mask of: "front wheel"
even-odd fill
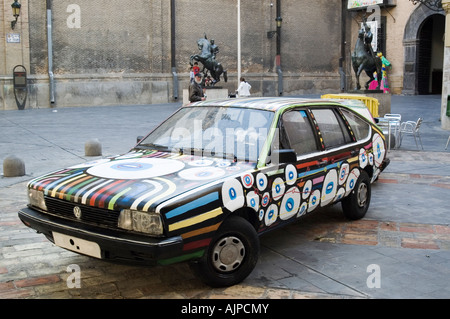
[[[342,206],[344,214],[348,219],[355,220],[360,219],[364,217],[367,211],[370,204],[371,194],[371,185],[369,175],[363,170],[360,175],[354,188],[349,195],[342,200]]]
[[[254,228],[248,221],[241,217],[235,216],[231,216],[223,222],[216,235],[211,242],[205,254],[200,260],[193,264],[194,269],[199,277],[207,284],[213,287],[224,287],[234,285],[245,279],[253,270],[257,262],[259,255],[259,238]]]

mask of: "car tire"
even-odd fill
[[[355,186],[349,195],[343,199],[341,203],[342,207],[345,217],[351,220],[356,220],[360,219],[364,217],[367,211],[370,204],[371,194],[371,184],[370,179],[368,175],[365,171],[361,171],[361,173],[357,181]]]
[[[259,238],[254,228],[248,221],[241,217],[237,216],[231,216],[224,221],[220,228],[208,247],[203,257],[199,260],[192,264],[194,270],[203,282],[212,287],[225,287],[237,284],[246,278],[252,271],[256,265],[260,252]]]

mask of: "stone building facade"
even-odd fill
[[[12,18],[10,7],[12,0],[1,0],[1,15],[5,18],[0,27],[0,36],[5,37],[9,34],[20,34],[20,43],[1,42],[0,52],[7,52],[0,60],[0,82],[3,88],[0,109],[13,109],[11,76],[13,65],[22,64],[28,69],[28,108],[39,107],[163,103],[176,100],[182,94],[174,95],[189,85],[189,56],[198,53],[197,40],[205,36],[214,39],[220,50],[216,59],[228,70],[228,83],[223,81],[218,84],[233,93],[237,87],[237,0],[137,0],[133,1],[113,0],[22,1],[22,11],[15,29],[11,30],[9,22]],[[282,25],[280,45],[284,95],[340,91],[339,60],[341,55],[342,1],[318,0],[312,6],[308,0],[281,0]],[[270,36],[267,32],[276,31],[277,1],[253,0],[240,2],[241,21],[240,26],[242,75],[252,82],[252,94],[261,96],[278,95],[278,75],[276,70],[277,34]],[[52,55],[49,54],[48,15],[51,11],[51,33]]]
[[[389,74],[389,85],[393,94],[440,94],[443,68],[445,11],[436,12],[407,0],[360,1],[348,0],[244,0],[97,0],[21,1],[22,11],[15,28],[11,29],[11,0],[0,0],[0,53],[0,109],[17,109],[14,97],[12,70],[18,64],[26,66],[28,74],[28,93],[27,108],[102,105],[165,103],[182,99],[182,90],[187,88],[189,80],[189,56],[199,53],[196,41],[205,35],[219,46],[218,60],[228,72],[228,82],[218,82],[220,86],[234,92],[238,84],[238,3],[240,4],[241,72],[252,85],[252,95],[263,96],[333,93],[354,89],[355,79],[351,64],[351,57],[363,16],[380,15],[379,36],[382,52],[392,64]],[[378,12],[369,12],[367,6],[349,10],[349,2],[360,3],[380,3]],[[281,28],[277,28],[276,19],[278,15],[282,18]]]

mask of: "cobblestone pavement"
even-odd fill
[[[57,161],[58,167],[79,162],[83,159],[81,141],[71,141],[56,132],[71,123],[60,120],[46,131],[45,127],[35,124],[27,126],[19,121],[28,115],[31,122],[39,114],[50,116],[40,110],[34,113],[24,113],[3,123],[10,125],[14,133],[8,128],[6,140],[15,138],[13,144],[0,139],[1,148],[13,149],[34,162],[27,171],[27,176],[15,178],[0,177],[0,299],[71,299],[129,299],[140,298],[163,299],[305,299],[432,298],[445,299],[450,297],[450,215],[448,211],[448,200],[450,193],[450,155],[439,145],[435,147],[441,151],[416,151],[414,145],[389,152],[391,163],[372,188],[371,205],[365,219],[350,222],[344,218],[339,205],[320,210],[282,229],[269,233],[261,238],[261,256],[255,269],[243,283],[229,288],[213,289],[203,284],[193,275],[187,263],[166,266],[146,267],[114,264],[79,255],[55,246],[41,235],[24,226],[17,217],[18,209],[26,205],[26,184],[32,177],[51,170]],[[107,132],[114,140],[119,133],[124,139],[131,140],[144,130],[136,124],[131,131]],[[108,154],[116,154],[118,142],[106,140],[104,144]],[[86,111],[95,119],[94,113],[105,109],[97,108],[87,110],[79,110],[75,116],[86,119]],[[121,122],[124,117],[119,114],[98,130],[104,130]],[[433,140],[446,141],[447,132],[439,132],[439,138],[429,138],[430,144]],[[88,131],[90,126],[81,127],[83,138],[91,137]],[[125,109],[138,117],[142,107]],[[62,110],[52,116],[66,112],[65,117],[72,111]],[[372,280],[377,273],[378,285]],[[430,129],[430,134],[439,130]]]
[[[341,216],[339,206],[312,214],[280,231],[276,231],[262,238],[262,256],[255,270],[246,281],[239,285],[221,289],[212,289],[199,282],[186,263],[167,266],[145,267],[114,264],[78,255],[55,246],[23,225],[17,217],[17,208],[26,205],[24,194],[26,181],[2,189],[2,201],[0,219],[0,298],[159,298],[168,299],[263,298],[286,299],[309,298],[371,298],[379,296],[365,286],[368,274],[365,266],[379,262],[386,277],[412,272],[421,276],[422,267],[432,267],[425,272],[441,266],[445,269],[441,275],[447,275],[438,288],[443,289],[442,296],[437,292],[422,292],[418,295],[383,293],[380,297],[419,297],[448,298],[449,269],[450,249],[450,227],[448,220],[444,223],[412,222],[386,218],[380,220],[370,216],[358,221],[348,221]],[[377,189],[392,185],[405,188],[409,185],[419,185],[449,192],[450,186],[450,176],[428,174],[384,172],[374,188],[372,210],[378,210]],[[430,156],[422,152],[411,152],[393,151],[391,157],[394,167],[397,162],[418,161],[419,157]],[[437,163],[450,164],[448,153],[434,153],[432,160]],[[69,288],[75,284],[71,276],[74,265],[80,268],[80,287]],[[365,262],[354,260],[357,255],[368,257]],[[348,280],[353,272],[353,278],[360,276],[356,283]],[[394,211],[398,203],[390,205]],[[383,252],[378,256],[373,256],[374,252]]]

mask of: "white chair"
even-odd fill
[[[413,135],[417,148],[419,148],[418,144],[417,139],[419,139],[421,145],[422,151],[423,149],[423,145],[421,140],[420,131],[420,127],[422,123],[422,118],[419,118],[416,122],[414,121],[408,121],[401,123],[400,130],[400,141],[399,146],[401,145],[403,138],[404,135],[407,134]]]
[[[399,135],[401,123],[401,114],[393,114],[389,113],[384,115],[384,119],[386,119],[391,129],[391,134],[393,134],[395,139],[394,142],[394,148],[400,147],[399,146]]]

